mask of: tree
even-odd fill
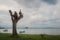
[[[22,18],[23,18],[23,15],[20,9],[19,14],[19,15],[18,17],[16,10],[14,13],[14,15],[13,15],[11,10],[9,10],[10,15],[11,17],[13,29],[13,33],[12,34],[13,36],[17,36],[17,32],[16,27],[18,21]]]

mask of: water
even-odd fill
[[[60,35],[60,29],[17,29],[17,33],[20,33],[22,31],[26,31],[22,34],[47,34],[56,35]],[[6,29],[9,31],[4,32],[5,29],[0,29],[0,33],[12,33],[12,29]]]

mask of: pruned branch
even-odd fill
[[[23,15],[20,9],[18,20],[22,18],[23,18]]]
[[[12,16],[12,12],[13,11],[9,10],[10,15],[13,22],[13,16],[12,18],[13,14]]]
[[[15,10],[14,15],[12,15],[12,11],[10,9],[9,12],[11,16],[12,22],[16,21],[16,24],[22,17],[23,19],[23,15],[21,11],[20,9],[19,16],[18,16],[16,11]]]

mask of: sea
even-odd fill
[[[17,33],[20,34],[44,34],[55,35],[60,35],[60,29],[17,29]],[[0,33],[12,33],[12,29],[0,29]],[[6,32],[6,30],[7,30],[7,31]]]

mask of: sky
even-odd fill
[[[17,24],[17,27],[33,27],[40,28],[51,27],[55,27],[60,28],[60,0],[0,0],[0,26],[8,27],[12,27],[12,24],[10,15],[8,10],[12,10],[13,14],[15,10],[16,11],[17,11],[18,14],[20,10],[20,8],[22,12],[24,17],[20,20],[19,21]]]

